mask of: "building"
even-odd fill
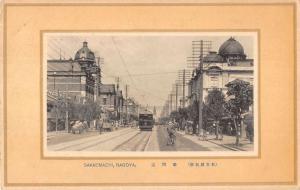
[[[119,90],[115,88],[115,84],[101,84],[99,90],[99,102],[102,107],[104,110],[112,113],[118,118],[120,118],[120,114],[122,113],[123,109],[122,110],[124,100],[123,99],[122,91]]]
[[[54,126],[56,130],[66,128],[61,122],[65,122],[65,126],[68,126],[68,113],[66,107],[68,106],[68,102],[79,103],[83,104],[88,101],[91,102],[96,102],[99,95],[98,93],[101,82],[101,70],[99,64],[96,62],[94,54],[88,47],[88,43],[83,41],[83,46],[75,53],[74,59],[64,60],[60,59],[56,60],[47,60],[47,122],[48,130],[53,130]]]
[[[72,59],[68,60],[47,60],[47,92],[53,96],[57,96],[62,94],[66,95],[71,99],[77,102],[81,102],[82,103],[88,100],[91,101],[96,101],[98,95],[98,90],[101,83],[101,76],[100,72],[101,70],[99,64],[96,62],[94,54],[88,47],[88,42],[83,42],[83,47],[78,50],[75,55],[73,61]]]
[[[242,45],[238,41],[231,37],[220,46],[218,52],[213,51],[203,58],[202,62],[203,64],[203,88],[201,92],[200,87],[200,72],[199,68],[193,71],[193,76],[189,83],[188,88],[188,96],[189,104],[199,99],[200,93],[203,93],[203,102],[211,89],[219,89],[225,94],[227,90],[226,84],[236,79],[238,79],[246,81],[253,85],[254,75],[253,59],[249,59],[245,53]]]
[[[82,71],[80,65],[72,60],[48,60],[47,69],[47,89],[49,96],[50,101],[50,94],[53,96],[66,95],[71,98],[77,102],[83,102],[85,97],[91,98],[93,93],[90,89],[87,89],[86,84],[87,86],[86,79],[86,72]]]
[[[127,109],[127,115],[131,117],[132,118],[138,118],[138,112],[139,106],[135,101],[133,98],[128,98],[125,104],[126,108],[124,109]]]

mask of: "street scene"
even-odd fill
[[[256,104],[255,100],[256,46],[256,34],[242,33],[217,33],[213,34],[201,33],[160,33],[80,33],[76,34],[60,33],[49,33],[44,35],[46,80],[45,104],[46,124],[44,131],[44,140],[47,150],[55,152],[82,151],[90,151],[94,152],[103,151],[123,152],[166,151],[215,151],[219,152],[248,151],[253,151],[257,141],[257,127],[255,123]]]

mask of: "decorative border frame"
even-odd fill
[[[3,43],[4,43],[3,50],[3,84],[4,82],[3,89],[4,94],[3,98],[4,102],[4,115],[3,113],[4,124],[4,186],[16,187],[25,186],[29,187],[33,186],[37,187],[42,186],[121,186],[153,186],[157,185],[162,186],[170,186],[174,185],[178,186],[190,186],[209,185],[220,186],[243,185],[297,185],[297,117],[295,117],[294,135],[295,145],[294,149],[295,155],[294,172],[294,178],[293,182],[225,182],[203,183],[129,183],[8,183],[7,178],[7,96],[6,92],[7,86],[7,54],[6,49],[7,41],[6,43],[7,32],[6,28],[7,24],[7,7],[10,6],[92,6],[165,6],[236,6],[259,5],[292,5],[294,10],[294,52],[295,67],[294,68],[295,79],[297,79],[297,12],[297,3],[8,3],[4,4]],[[260,114],[258,113],[258,126],[259,131],[258,146],[258,157],[250,157],[253,158],[260,158],[261,154],[260,143],[261,139]],[[180,30],[163,30],[165,32],[193,32],[215,31],[213,30]],[[106,157],[102,159],[145,159],[146,157],[137,158],[129,157]],[[95,157],[87,158],[89,157],[79,158],[81,157],[72,158],[60,158],[60,159],[67,160],[80,159],[99,160],[99,157]],[[258,61],[260,62],[260,30],[253,30],[258,32]],[[44,157],[42,147],[41,145],[40,159],[45,160],[55,160],[58,158],[48,158]],[[258,98],[260,95],[260,68],[258,68]],[[40,31],[40,53],[43,53],[42,44],[42,33],[47,31]],[[294,91],[295,89],[294,101],[297,102],[297,81],[295,81]],[[204,158],[223,159],[232,159],[232,157],[206,157]],[[159,32],[160,30],[138,30],[138,32]],[[169,159],[165,157],[151,157],[151,159]],[[297,116],[297,104],[294,104],[294,112]],[[40,97],[41,109],[43,111],[43,99]],[[248,157],[242,157],[234,156],[235,159],[250,158]],[[258,103],[258,111],[260,111],[260,97]],[[110,30],[106,31],[101,29],[101,32],[113,32]],[[134,30],[124,30],[121,32],[129,32]],[[171,157],[178,159],[187,159],[180,157]],[[236,30],[239,31],[254,31],[252,30]],[[39,87],[42,89],[42,79]],[[43,130],[41,130],[41,139],[43,136]],[[229,30],[216,30],[224,32]],[[88,30],[89,32],[93,32],[95,30]],[[41,62],[43,62],[43,57],[41,56]],[[58,32],[64,32],[63,30]],[[229,31],[235,31],[234,29]],[[41,117],[43,122],[42,114]],[[137,32],[135,29],[134,32]],[[196,157],[191,158],[195,159]]]

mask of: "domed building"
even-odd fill
[[[84,41],[82,46],[75,54],[74,60],[72,59],[67,60],[63,59],[57,59],[47,60],[47,68],[48,66],[47,75],[47,88],[49,92],[54,92],[56,95],[58,91],[60,94],[67,93],[74,100],[78,102],[84,102],[88,100],[96,101],[98,94],[98,90],[101,83],[100,67],[96,64],[94,52],[88,48],[88,42]]]
[[[70,59],[66,60],[61,58],[57,59],[51,59],[47,60],[47,123],[48,129],[49,131],[53,130],[53,126],[57,120],[63,120],[62,115],[57,116],[55,106],[58,100],[67,98],[71,102],[79,104],[84,104],[87,102],[97,102],[97,105],[101,104],[101,108],[105,108],[108,111],[112,111],[115,115],[120,116],[123,111],[123,98],[122,91],[115,87],[115,84],[102,84],[101,79],[101,69],[99,64],[97,64],[95,54],[88,46],[88,42],[84,41],[81,46],[75,54],[74,59]],[[80,119],[78,118],[71,118],[76,116],[70,116],[69,120]]]
[[[224,60],[225,59],[221,56],[217,54],[218,53],[214,51],[210,51],[208,55],[203,58],[203,62],[209,63],[214,62],[223,62]]]
[[[219,89],[226,93],[227,89],[226,84],[236,79],[244,80],[253,84],[254,77],[253,72],[253,59],[247,59],[244,49],[241,43],[232,37],[231,37],[223,43],[222,43],[218,50],[218,54],[216,51],[211,51],[202,59],[203,65],[203,99],[204,101],[209,91],[213,89]],[[192,78],[189,84],[188,96],[190,104],[194,101],[198,100],[199,94],[201,92],[200,87],[200,70],[196,69]]]
[[[88,46],[88,42],[84,41],[83,43],[83,47],[78,50],[75,55],[75,59],[74,60],[78,62],[84,67],[89,66],[87,65],[91,65],[95,63],[95,57],[94,52],[89,49]]]
[[[188,85],[188,101],[189,105],[192,105],[201,98],[204,103],[209,92],[216,88],[226,94],[227,90],[226,84],[237,79],[248,82],[253,86],[254,80],[254,60],[247,58],[245,51],[241,43],[232,37],[231,37],[221,44],[218,50],[218,54],[216,51],[211,51],[202,59],[202,63],[203,67],[201,72],[200,68],[198,68],[193,71],[193,75]],[[245,125],[242,125],[241,134],[245,135]],[[202,82],[203,86],[201,86],[201,74],[203,78]],[[228,119],[224,118],[223,122],[228,122]],[[249,110],[254,110],[251,106]]]
[[[244,60],[246,59],[246,55],[244,53],[244,49],[242,45],[232,37],[231,37],[221,45],[218,52],[220,56],[221,56],[226,60]]]

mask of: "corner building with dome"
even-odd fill
[[[66,59],[51,60],[47,60],[47,98],[48,102],[55,98],[60,96],[67,97],[73,101],[83,103],[87,101],[96,101],[99,94],[99,90],[101,83],[101,70],[99,65],[96,61],[94,53],[88,48],[88,43],[83,41],[83,46],[76,53],[74,59],[64,60]]]
[[[203,93],[203,102],[208,94],[208,92],[214,89],[219,89],[226,95],[227,89],[226,84],[236,79],[238,79],[249,82],[252,86],[254,81],[254,60],[247,58],[247,55],[245,54],[243,46],[237,40],[231,37],[222,44],[219,48],[218,52],[212,51],[204,57],[202,61],[203,65],[203,88],[204,89],[200,90],[200,72],[199,68],[195,69],[193,72],[192,78],[189,83],[188,88],[188,101],[190,105],[195,101],[199,99],[200,94],[198,93]]]

